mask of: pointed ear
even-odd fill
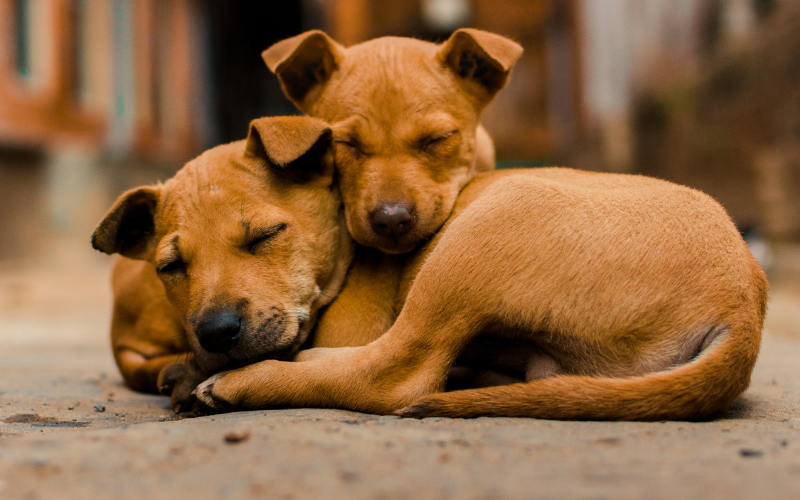
[[[92,236],[92,247],[107,254],[118,253],[127,257],[141,260],[145,259],[155,232],[155,214],[162,188],[158,186],[148,186],[130,190],[122,194],[111,208],[95,230]]]
[[[297,176],[304,181],[318,174],[333,176],[333,164],[332,131],[325,121],[307,116],[263,117],[252,121],[246,143],[246,154],[263,160]]]
[[[464,28],[456,31],[444,44],[438,54],[438,58],[460,78],[464,81],[466,88],[476,97],[485,103],[491,100],[498,91],[504,87],[512,68],[523,51],[522,47],[514,41],[499,35],[471,28]]]
[[[306,32],[291,38],[278,42],[262,52],[262,57],[270,70],[278,76],[285,94],[300,110],[306,112],[311,105],[318,99],[322,88],[329,80],[333,72],[337,70],[344,57],[344,48],[329,37],[323,31],[316,30]]]

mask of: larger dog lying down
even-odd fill
[[[215,375],[197,387],[198,398],[215,409],[313,405],[404,416],[520,416],[563,419],[697,419],[724,408],[747,387],[757,355],[766,302],[767,280],[722,207],[701,192],[647,177],[588,173],[558,168],[482,173],[459,195],[451,218],[408,264],[401,289],[404,306],[395,324],[383,336],[363,347],[305,351],[298,362],[266,360]],[[254,121],[246,147],[240,143],[214,148],[161,188],[145,187],[124,194],[99,226],[93,239],[96,248],[146,260],[158,269],[174,307],[184,318],[207,318],[189,329],[190,344],[201,353],[204,346],[214,346],[212,357],[256,359],[263,344],[287,348],[303,342],[319,310],[342,285],[343,271],[353,257],[328,164],[331,130],[310,117],[291,120],[292,133],[276,132],[288,118]],[[528,347],[514,368],[525,373],[526,383],[442,393],[447,372],[467,343],[478,335],[508,338]],[[215,297],[213,290],[229,290],[209,285],[240,280],[245,296]],[[226,320],[231,334],[199,341],[207,333],[202,325]],[[231,169],[254,180],[263,192],[230,186]],[[217,231],[196,223],[210,213],[229,215]],[[312,204],[291,205],[312,181]],[[275,204],[255,218],[251,203],[255,199]],[[214,311],[221,301],[238,313],[236,319]],[[213,258],[221,254],[238,254],[237,266]],[[266,241],[252,235],[246,227],[263,229]],[[198,296],[189,292],[207,287],[214,289]],[[308,233],[323,239],[312,245]],[[275,311],[272,318],[262,319],[265,311]],[[269,186],[280,179],[282,190]]]

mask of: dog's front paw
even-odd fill
[[[230,411],[235,405],[221,394],[220,387],[216,386],[224,377],[226,373],[219,373],[209,378],[198,385],[192,394],[200,403],[208,408],[218,412],[223,412]]]
[[[172,364],[162,369],[159,375],[157,384],[160,392],[164,395],[170,396],[172,408],[177,414],[193,414],[197,413],[197,408],[195,408],[196,399],[193,392],[199,383],[207,379],[208,375],[201,370],[191,361],[185,361]]]

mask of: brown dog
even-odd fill
[[[334,184],[331,130],[323,121],[305,117],[256,119],[251,125],[249,139],[214,148],[189,163],[164,185],[143,187],[123,193],[93,234],[93,247],[109,254],[117,253],[130,258],[117,264],[114,277],[115,299],[112,333],[115,357],[128,384],[139,390],[152,390],[154,385],[182,384],[179,395],[172,394],[177,411],[199,381],[218,370],[271,357],[289,360],[308,337],[320,308],[328,303],[340,292],[355,246],[346,230],[339,191]],[[184,373],[194,365],[181,362],[191,348],[200,373]],[[155,283],[152,269],[159,270]]]
[[[522,49],[515,43],[500,36],[476,30],[459,30],[443,46],[405,38],[382,38],[346,49],[317,30],[280,42],[263,53],[269,67],[278,74],[286,93],[301,110],[339,122],[335,127],[339,151],[338,174],[345,189],[345,206],[350,233],[362,243],[394,253],[411,249],[438,229],[450,213],[455,196],[476,171],[494,168],[493,142],[478,124],[480,111],[504,85]],[[165,296],[163,286],[151,265],[122,257],[116,263],[112,281],[115,297],[110,342],[125,383],[137,390],[171,394],[175,383],[182,385],[172,399],[176,407],[206,374],[193,372],[192,363],[176,363],[190,352],[180,320]],[[364,345],[387,331],[396,317],[396,297],[403,261],[361,248],[348,277],[348,285],[317,326],[312,345],[332,347]]]
[[[275,44],[262,54],[267,65],[279,78],[286,95],[303,113],[324,119],[331,124],[337,146],[337,170],[344,199],[349,232],[358,243],[390,253],[408,252],[437,231],[449,216],[458,193],[476,172],[494,169],[494,151],[492,141],[479,123],[480,112],[505,84],[522,48],[514,42],[498,35],[474,29],[460,29],[441,45],[408,38],[383,37],[345,48],[320,31],[310,31]]]
[[[645,177],[592,173],[554,168],[481,174],[463,191],[447,224],[410,264],[401,289],[408,290],[402,310],[392,329],[367,346],[336,349],[311,349],[296,362],[264,361],[213,376],[195,390],[202,402],[216,409],[286,406],[334,407],[383,414],[466,417],[484,415],[576,419],[652,420],[701,418],[725,407],[747,387],[759,348],[767,291],[766,278],[721,205],[696,190]],[[527,379],[525,383],[442,393],[449,368],[465,346],[479,335],[501,338],[526,346],[524,361],[494,368],[519,371]]]

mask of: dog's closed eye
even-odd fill
[[[425,136],[419,140],[419,146],[421,151],[428,154],[437,154],[447,146],[447,143],[458,134],[458,130],[453,130],[442,134]]]
[[[181,258],[178,258],[162,264],[157,268],[157,273],[164,275],[164,274],[169,275],[186,274],[187,269],[186,264]]]
[[[274,237],[286,229],[287,225],[286,223],[282,223],[260,230],[256,230],[254,236],[244,245],[244,249],[249,253],[254,255],[260,246]]]

